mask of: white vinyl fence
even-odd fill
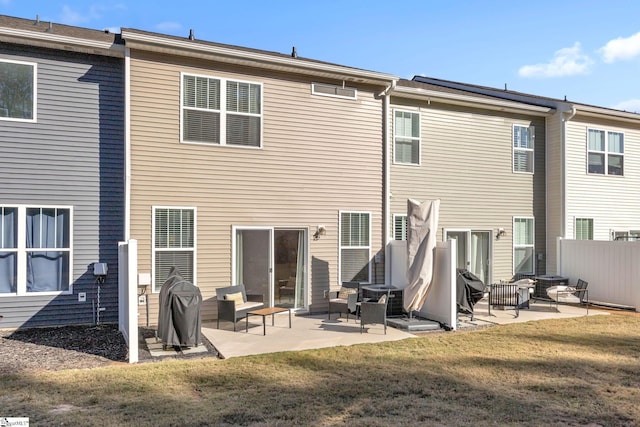
[[[119,329],[123,335],[128,346],[129,359],[129,363],[134,363],[138,362],[138,333],[137,290],[137,240],[130,240],[126,242],[120,242],[118,246],[119,272],[118,284],[119,302]]]
[[[456,241],[449,240],[445,242],[437,242],[435,250],[433,279],[428,291],[425,303],[419,313],[421,317],[438,322],[453,330],[457,329],[456,280],[457,276],[455,265]],[[392,285],[403,290],[407,284],[407,256],[406,241],[398,241],[394,240],[389,243],[388,252],[391,258],[390,267],[390,280]]]
[[[589,300],[600,303],[616,306],[633,307],[636,311],[640,311],[640,241],[601,241],[558,239],[558,271],[561,276],[569,277],[571,286],[575,284],[579,278],[588,282]]]

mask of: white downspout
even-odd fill
[[[384,284],[390,284],[390,260],[388,252],[388,246],[390,242],[390,235],[389,231],[390,223],[390,184],[391,180],[390,173],[390,164],[391,166],[389,146],[390,148],[390,126],[389,121],[390,99],[390,92],[395,89],[398,80],[393,80],[389,86],[377,96],[384,98],[383,111],[383,144],[384,162],[383,185],[384,192],[383,217],[384,253],[385,267]]]
[[[562,217],[561,234],[563,238],[569,238],[566,236],[567,212],[567,199],[566,194],[567,188],[567,166],[566,161],[567,157],[566,128],[566,123],[572,119],[577,113],[576,107],[572,105],[569,116],[563,119],[562,128],[562,148],[561,152],[562,176],[561,175],[562,184],[561,188],[562,190],[561,194],[562,212]],[[566,114],[568,110],[564,110],[562,115]]]
[[[125,190],[125,213],[124,217],[125,221],[124,240],[129,241],[131,237],[131,230],[130,226],[131,222],[131,123],[130,82],[131,73],[130,72],[130,48],[126,48],[125,51],[124,63],[125,71],[125,92],[124,97],[125,107],[124,105],[125,113]]]

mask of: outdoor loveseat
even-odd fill
[[[220,320],[232,321],[234,326],[234,331],[236,331],[236,324],[238,320],[246,317],[249,311],[256,310],[264,308],[264,297],[260,294],[247,294],[244,285],[235,285],[216,289],[217,309],[218,309],[217,326],[218,330]]]

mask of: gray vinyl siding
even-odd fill
[[[232,277],[232,226],[271,226],[309,229],[309,245],[307,277],[310,293],[306,302],[312,312],[327,310],[324,290],[339,288],[339,211],[362,211],[371,213],[371,259],[382,250],[382,102],[374,96],[384,88],[359,86],[357,100],[311,95],[311,84],[315,79],[246,68],[235,68],[217,63],[162,56],[133,50],[131,56],[131,151],[132,177],[131,200],[131,234],[139,243],[139,273],[152,272],[151,214],[153,206],[197,207],[197,285],[203,294],[202,317],[204,321],[216,319],[215,289],[230,285]],[[180,72],[261,83],[263,90],[263,140],[261,149],[253,149],[180,143]],[[156,324],[158,316],[158,293],[149,297],[149,324]],[[372,282],[384,283],[383,260],[372,273]],[[311,237],[320,223],[326,227],[327,233],[316,241]],[[140,307],[140,324],[146,322],[145,307]]]
[[[493,251],[492,276],[494,280],[511,278],[513,270],[513,217],[535,217],[535,253],[545,252],[546,241],[545,236],[545,119],[541,117],[522,115],[446,105],[438,102],[423,103],[393,97],[392,108],[421,112],[421,166],[392,164],[391,169],[391,214],[406,214],[408,197],[421,201],[436,199],[441,200],[437,238],[442,241],[444,229],[491,230]],[[514,124],[525,126],[535,126],[535,174],[512,173],[512,133]],[[507,234],[499,239],[494,238],[498,228],[504,228]],[[544,272],[544,263],[536,262],[538,272]],[[389,125],[393,129],[393,117]],[[392,142],[388,150],[394,150]]]
[[[563,147],[562,143],[563,133],[563,128],[562,113],[558,112],[547,119],[547,157],[546,161],[547,167],[547,239],[546,266],[548,274],[557,274],[557,238],[562,236],[563,206],[562,207],[563,200],[562,196],[563,190]]]
[[[93,305],[98,295],[91,268],[94,261],[107,262],[110,272],[101,290],[100,303],[106,309],[101,314],[101,322],[118,322],[117,279],[117,242],[123,239],[124,219],[124,104],[123,59],[66,53],[52,50],[20,48],[2,44],[0,58],[37,63],[37,123],[25,123],[0,120],[0,205],[44,205],[71,206],[73,210],[73,239],[72,294],[49,296],[0,296],[0,314],[4,316],[0,327],[54,326],[91,323],[95,321]],[[87,302],[78,302],[78,292],[87,292]]]
[[[574,238],[574,218],[594,218],[594,240],[610,240],[610,230],[640,230],[640,157],[640,126],[636,124],[580,116],[579,112],[567,125],[566,139],[567,143],[567,197],[566,238]],[[624,176],[587,174],[587,128],[624,133]]]

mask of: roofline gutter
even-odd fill
[[[583,105],[577,104],[576,108],[575,103],[573,108],[575,112],[568,120],[577,114],[593,117],[600,117],[605,116],[612,120],[636,123],[640,124],[640,114],[617,110],[613,110],[599,107]]]
[[[44,42],[49,47],[65,50],[65,46],[73,46],[83,48],[90,48],[103,50],[106,52],[112,52],[113,56],[124,56],[124,46],[110,42],[105,42],[61,35],[53,33],[47,33],[16,29],[4,27],[0,27],[0,36],[5,36],[35,42],[36,45],[40,45]]]
[[[212,56],[221,61],[235,62],[256,63],[287,68],[307,74],[330,73],[347,80],[364,82],[381,83],[385,84],[399,78],[393,75],[371,71],[363,70],[331,64],[310,62],[304,59],[284,56],[277,56],[259,52],[246,51],[224,46],[200,43],[188,39],[178,40],[157,35],[143,34],[122,29],[121,34],[127,45],[134,48],[146,48],[150,50],[172,50],[172,53],[185,56],[192,56],[196,54]]]
[[[417,98],[421,99],[426,98],[449,104],[469,106],[501,111],[524,112],[539,116],[549,116],[553,114],[555,108],[526,104],[515,101],[509,101],[497,98],[487,99],[471,96],[451,93],[419,88],[412,88],[399,86],[394,91],[396,95],[402,97]]]

